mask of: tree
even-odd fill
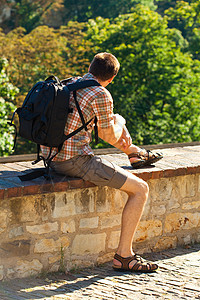
[[[30,32],[38,26],[45,25],[55,28],[59,28],[60,26],[67,25],[69,21],[87,22],[91,18],[95,18],[99,16],[106,18],[114,18],[121,14],[131,12],[131,9],[139,3],[147,6],[151,8],[151,9],[155,9],[154,0],[122,0],[118,1],[112,0],[78,0],[80,1],[58,0],[55,1],[51,0],[17,0],[13,1],[7,1],[6,6],[10,5],[12,8],[12,14],[9,20],[1,24],[7,31],[12,30],[18,27],[24,27],[28,33]]]
[[[84,22],[89,21],[87,20],[91,18],[94,19],[100,16],[104,18],[114,18],[118,16],[119,15],[131,12],[132,9],[138,4],[142,4],[147,6],[151,8],[151,9],[155,9],[156,7],[153,0],[123,0],[119,1],[113,0],[86,0],[72,1],[64,0],[64,4],[66,12],[66,17],[70,19],[71,20],[76,20],[80,22]]]
[[[7,123],[8,121],[15,109],[15,107],[12,102],[14,99],[18,91],[18,89],[13,86],[10,82],[8,77],[6,73],[6,68],[8,64],[8,62],[5,58],[1,58],[0,61],[0,141],[1,139],[0,148],[0,156],[5,156],[9,155],[12,151],[13,143],[13,129]]]
[[[62,79],[75,75],[84,73],[89,63],[84,54],[89,47],[88,42],[83,39],[84,34],[83,29],[86,25],[76,22],[69,22],[68,26],[63,26],[57,30],[46,26],[40,26],[33,30],[28,35],[23,27],[19,27],[7,34],[0,32],[0,56],[5,55],[9,62],[8,71],[13,84],[19,88],[21,97],[17,104],[21,104],[24,96],[37,81],[42,80],[51,75],[56,75]]]
[[[89,43],[83,39],[85,24],[74,22],[69,22],[68,26],[63,26],[57,30],[46,26],[39,26],[27,34],[24,28],[19,27],[7,34],[0,31],[0,42],[1,46],[0,51],[0,56],[4,54],[9,62],[7,69],[10,78],[13,84],[19,88],[20,93],[14,101],[17,106],[21,106],[27,93],[37,81],[43,80],[51,75],[55,75],[62,79],[77,75],[81,75],[85,73],[89,64],[88,58],[84,56],[85,52],[89,47]],[[36,149],[34,144],[19,138],[15,154],[36,152]]]
[[[185,47],[185,51],[189,51],[193,56],[194,58],[199,59],[200,59],[200,50],[199,46],[200,40],[200,4],[199,0],[193,0],[188,2],[186,1],[179,1],[177,2],[175,7],[172,8],[172,7],[165,11],[169,24],[170,27],[174,27],[178,29],[181,33],[183,37],[187,40],[188,43]]]
[[[36,0],[32,1],[28,0],[15,0],[13,4],[12,2],[13,9],[12,18],[10,21],[10,25],[12,29],[19,27],[24,27],[28,33],[29,32],[30,32],[35,28],[40,25],[42,25],[42,17],[45,13],[52,5],[55,2],[51,0]]]
[[[101,51],[107,51],[113,53],[119,59],[121,66],[121,70],[110,87],[114,100],[116,111],[122,114],[127,120],[127,125],[131,133],[134,142],[140,144],[150,144],[194,141],[199,140],[200,134],[200,119],[199,115],[200,101],[199,95],[200,81],[200,65],[199,61],[192,60],[191,56],[181,51],[174,41],[174,30],[169,30],[166,18],[162,18],[159,14],[141,6],[137,6],[132,14],[124,15],[117,18],[112,22],[107,19],[98,18],[89,22],[88,37],[95,45],[94,52]]]

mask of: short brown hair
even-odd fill
[[[119,62],[115,56],[109,53],[105,52],[103,53],[99,53],[95,55],[90,65],[89,72],[93,74],[94,76],[103,81],[109,80],[110,79],[115,75],[118,73],[120,66]]]

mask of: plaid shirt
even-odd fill
[[[77,91],[77,98],[86,123],[87,122],[96,116],[98,121],[98,128],[108,128],[112,126],[113,122],[113,100],[111,95],[107,89],[101,86],[94,86],[92,87],[85,88]],[[93,128],[94,122],[93,120],[88,126],[88,131],[83,130],[76,134],[76,135],[65,141],[61,150],[58,154],[53,160],[56,161],[64,161],[73,157],[77,155],[93,155],[93,152],[89,144],[91,140],[91,132]],[[66,136],[67,135],[83,125],[82,123],[73,98],[73,93],[71,93],[70,98],[70,108],[73,108],[73,113],[69,113],[67,121],[64,132]],[[49,152],[49,148],[41,145],[41,150],[44,157],[47,157]],[[82,77],[83,80],[96,79],[91,73],[88,73]],[[57,152],[57,148],[52,148],[52,156]],[[79,78],[73,78],[72,82],[76,81]]]

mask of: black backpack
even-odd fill
[[[43,175],[47,178],[49,177],[49,166],[52,159],[61,151],[64,141],[73,136],[83,129],[87,130],[87,126],[92,120],[85,122],[84,118],[77,100],[76,90],[92,86],[101,86],[96,80],[83,80],[79,79],[73,83],[68,82],[73,78],[66,79],[61,81],[55,76],[50,76],[44,81],[37,82],[27,95],[22,106],[22,107],[17,108],[13,115],[11,122],[8,123],[15,127],[16,132],[14,146],[15,149],[17,133],[16,127],[13,121],[15,113],[17,113],[19,118],[19,134],[20,136],[37,144],[37,159],[31,164],[35,164],[43,159],[45,170],[34,171],[30,174],[19,176],[22,181],[36,178]],[[66,124],[67,118],[69,113],[73,113],[73,110],[69,108],[70,92],[73,92],[74,100],[82,122],[82,126],[77,129],[66,136],[64,133],[64,129]],[[40,144],[51,148],[50,149],[47,159],[40,155]],[[52,147],[56,147],[58,149],[56,154],[51,156]]]

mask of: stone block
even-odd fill
[[[196,181],[195,179],[196,175],[189,175],[191,176],[187,176],[186,187],[186,193],[187,197],[191,197],[195,196],[196,192]]]
[[[24,234],[24,230],[22,226],[18,226],[20,227],[15,227],[10,230],[9,233],[9,238],[11,239],[15,237],[20,236]]]
[[[56,222],[52,223],[47,223],[39,225],[26,226],[27,233],[28,232],[32,234],[44,234],[56,231],[58,230],[58,223]]]
[[[67,222],[62,222],[61,225],[61,231],[64,233],[71,233],[75,232],[76,228],[75,227],[75,221],[73,220],[71,220]]]
[[[102,252],[100,251],[105,251],[106,235],[106,233],[100,233],[98,234],[88,234],[76,235],[76,236],[73,241],[72,246],[72,254],[82,255],[89,254],[96,254]]]
[[[61,236],[57,241],[56,239],[57,246],[60,251],[61,247],[64,249],[68,247],[70,243],[68,237],[66,236]]]
[[[161,204],[157,206],[155,204],[151,210],[151,215],[155,217],[164,215],[166,212],[166,206]]]
[[[96,217],[86,218],[80,219],[80,224],[79,228],[97,228],[98,226],[99,218],[98,216]]]
[[[196,242],[200,243],[200,234],[198,235],[197,236],[195,240]]]
[[[3,266],[0,266],[0,280],[3,280],[4,276],[4,270]]]
[[[151,203],[150,196],[149,196],[146,203],[145,204],[144,210],[142,216],[141,220],[144,220],[148,219],[151,209]]]
[[[198,175],[198,193],[200,193],[200,175]]]
[[[55,205],[53,209],[52,216],[54,218],[65,218],[63,217],[71,216],[75,214],[75,199],[77,196],[77,192],[73,191],[68,192],[70,193],[56,193],[55,198]]]
[[[113,249],[117,249],[120,237],[120,232],[122,231],[113,231],[113,233],[112,231],[109,239],[108,242],[108,248]]]
[[[94,212],[95,207],[95,203],[96,193],[97,188],[92,188],[90,189],[86,188],[88,189],[83,189],[77,190],[79,191],[74,194],[75,207],[77,215],[78,214],[93,212]]]
[[[173,188],[173,184],[171,178],[159,178],[161,179],[157,179],[156,182],[157,183],[154,187],[156,198],[156,200],[162,201],[162,202],[170,199],[171,197],[172,192]],[[153,191],[150,192],[152,196],[152,193]]]
[[[60,261],[61,257],[61,255],[54,255],[56,256],[51,256],[48,258],[49,264],[53,264]]]
[[[102,229],[107,228],[111,228],[116,226],[120,226],[121,224],[121,214],[117,214],[119,215],[115,215],[103,217],[101,219],[101,227]]]
[[[30,251],[31,240],[16,240],[12,242],[6,242],[6,241],[1,243],[0,253],[0,257],[2,258],[11,257],[19,257],[29,255]]]
[[[200,226],[200,212],[197,212],[193,213],[175,213],[167,215],[165,222],[165,226],[164,229],[166,233],[172,233],[179,230],[184,229],[189,229],[196,228]]]
[[[179,176],[175,178],[173,178],[173,188],[175,192],[175,197],[177,196],[180,198],[191,197],[195,196],[196,192],[196,175],[188,175],[186,176]]]
[[[135,234],[134,241],[135,242],[140,242],[145,240],[148,239],[158,236],[162,234],[162,222],[159,220],[149,220],[147,221],[141,221],[139,224]]]
[[[98,213],[101,212],[110,212],[111,208],[111,206],[112,200],[110,194],[109,196],[109,191],[108,187],[99,187],[97,191],[98,191],[98,193],[96,199],[96,210]]]
[[[109,252],[111,253],[108,253],[104,255],[97,258],[97,264],[103,264],[107,262],[112,261],[113,258],[115,253],[113,252]]]
[[[177,196],[183,198],[187,197],[187,189],[186,187],[188,176],[180,176],[176,178],[174,178],[174,189],[176,189]]]
[[[170,199],[173,188],[172,178],[161,178],[159,179],[151,179],[148,181],[149,189],[149,199],[150,203],[156,203],[160,202],[167,201]]]
[[[28,222],[39,222],[48,218],[51,213],[53,208],[54,208],[54,202],[55,202],[53,194],[44,195],[40,195],[36,195],[23,197],[24,198],[16,198],[11,200],[10,203],[10,209],[12,214],[10,220],[12,224]]]
[[[89,256],[85,256],[81,259],[77,259],[77,258],[70,260],[72,261],[67,261],[67,267],[66,265],[65,269],[70,271],[71,270],[76,270],[77,268],[77,271],[80,267],[81,265],[81,268],[89,268],[94,267],[95,264],[94,259]],[[91,298],[92,300],[95,298]]]
[[[69,242],[68,238],[64,236],[65,237],[60,237],[60,238],[56,240],[52,239],[42,239],[36,242],[34,249],[34,253],[48,253],[59,251],[61,251],[61,247],[68,247],[69,243]]]
[[[151,249],[149,244],[149,247],[147,247],[139,248],[142,247],[138,245],[140,244],[134,243],[133,245],[133,249],[138,253],[136,254],[142,255],[147,253],[151,253],[152,251],[152,249]]]
[[[177,188],[174,188],[171,195],[170,199],[167,200],[167,203],[166,203],[169,210],[178,209],[180,206],[179,200],[181,203],[181,199],[179,191]]]
[[[50,217],[55,206],[55,196],[53,193],[51,194],[40,195],[40,197],[37,196],[37,199],[36,197],[34,205],[36,212],[36,213],[39,217],[40,222],[43,221],[45,221],[49,219],[49,215]]]
[[[159,181],[158,179],[153,179],[155,180],[150,180],[148,181],[149,189],[149,194],[148,201],[150,202],[154,202],[158,200],[158,194],[156,188]]]
[[[184,237],[183,238],[184,244],[186,244],[186,245],[191,243],[191,237],[192,236],[188,235]]]
[[[59,263],[54,263],[56,264],[53,264],[49,269],[50,274],[52,271],[54,273],[59,271],[59,267],[60,267]]]
[[[175,248],[176,248],[177,244],[177,238],[176,236],[172,237],[166,237],[164,236],[160,238],[157,242],[153,248],[154,251],[161,251],[166,249]]]
[[[191,201],[193,202],[188,202],[183,204],[182,207],[183,210],[190,210],[194,209],[195,210],[199,208],[200,208],[200,201]]]
[[[191,190],[190,192],[188,191],[189,187],[192,187],[193,183],[192,185],[191,178],[195,179],[194,178],[193,175],[189,175],[191,176],[179,176],[175,178],[173,178],[173,189],[171,197],[168,202],[168,207],[170,210],[179,208],[184,198],[188,197],[186,196],[192,194]],[[189,197],[191,197],[190,195]]]
[[[15,264],[15,265],[12,269],[8,269],[7,272],[7,278],[11,279],[12,278],[24,278],[26,277],[35,275],[41,272],[43,267],[42,263],[38,260],[36,259],[34,259],[30,261],[24,260],[18,260]]]
[[[8,211],[3,209],[1,209],[0,212],[0,233],[4,232],[7,227],[7,219]]]
[[[128,197],[128,195],[126,193],[116,189],[111,190],[113,191],[113,197],[115,210],[119,211],[121,212],[125,205],[127,201]]]

